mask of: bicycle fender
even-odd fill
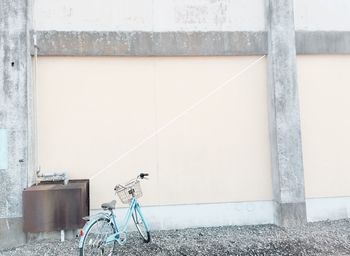
[[[109,219],[109,214],[107,213],[101,212],[94,215],[88,217],[88,220],[82,229],[83,234],[80,238],[79,243],[79,248],[82,248],[83,244],[83,242],[87,233],[90,228],[94,223],[97,220],[101,218],[105,218]]]

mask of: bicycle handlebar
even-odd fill
[[[149,174],[147,173],[140,173],[137,177],[136,179],[133,179],[126,183],[129,184],[135,182],[140,179],[144,179],[144,178],[149,176]],[[115,190],[116,192],[119,187],[126,188],[126,184],[125,186],[121,184],[119,184],[115,186],[114,190]]]
[[[139,177],[142,179],[150,175],[147,173],[140,173]]]

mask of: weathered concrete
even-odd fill
[[[0,249],[16,247],[20,245],[25,243],[26,239],[26,238],[23,232],[23,218],[19,217],[20,218],[16,218],[10,217],[12,218],[0,218]]]
[[[267,50],[266,39],[266,32],[93,32],[83,31],[79,32],[73,31],[66,32],[62,31],[36,31],[39,49],[39,55],[56,56],[221,56],[244,55],[256,55],[265,54]],[[32,46],[32,54],[34,52]]]
[[[278,203],[276,204],[275,213],[275,223],[284,227],[293,227],[293,226],[301,224],[306,223],[306,206],[305,202],[300,202],[302,203]]]
[[[289,226],[306,222],[306,215],[303,166],[298,93],[296,65],[295,32],[294,28],[293,11],[293,0],[266,0],[266,7],[268,38],[268,80],[269,102],[269,116],[271,147],[273,192],[274,198],[277,204],[276,209],[276,223],[285,226]]]
[[[48,232],[32,233],[28,233],[26,234],[27,242],[29,243],[34,241],[45,240],[53,240],[60,241],[61,239],[61,231],[51,231],[53,232]],[[78,234],[79,234],[79,230],[65,230],[64,233],[64,239],[66,240],[70,240],[75,239]]]
[[[350,31],[350,21],[349,17],[350,7],[350,0],[295,0],[294,10],[295,16],[295,26],[297,30],[320,31]]]
[[[202,227],[207,227],[231,225],[245,225],[268,224],[274,224],[274,201],[246,201],[244,202],[220,203],[194,204],[183,204],[156,206],[143,206],[142,209],[147,218],[148,221],[153,230],[161,230],[178,229]],[[117,208],[116,211],[117,217],[121,218],[126,214],[127,208]],[[95,210],[91,210],[91,214],[95,214],[101,210],[96,208]],[[131,221],[129,228],[135,230],[135,227]]]
[[[145,0],[139,1],[107,0],[34,0],[35,24],[35,30],[79,31],[155,31],[159,32],[178,31],[260,31],[264,29],[264,0],[222,0],[218,1],[208,0],[193,1],[179,0]]]
[[[296,34],[296,48],[297,54],[350,54],[350,31],[298,31]]]
[[[308,221],[311,222],[330,220],[346,219],[350,218],[350,197],[330,197],[326,198],[312,198],[306,199],[307,215]]]
[[[223,56],[246,55],[254,55],[267,54],[267,33],[263,31],[257,32],[252,31],[248,32],[222,32],[218,31],[212,32],[125,32],[70,31],[37,31],[38,43],[40,50],[38,54],[42,56]],[[350,31],[296,31],[295,41],[297,54],[350,54]],[[33,43],[31,40],[31,55],[34,53]]]
[[[13,246],[14,241],[17,245],[25,242],[25,236],[22,230],[21,218],[22,214],[22,191],[27,182],[27,173],[28,153],[27,149],[28,143],[27,86],[28,79],[29,51],[29,42],[28,37],[29,33],[28,22],[28,2],[21,0],[2,0],[0,3],[0,103],[0,128],[7,129],[8,143],[8,168],[4,170],[0,170],[0,234],[1,240],[0,247],[4,248]]]

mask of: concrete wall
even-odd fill
[[[127,2],[120,0],[91,0],[87,1],[79,0],[64,0],[60,1],[48,0],[34,0],[34,22],[36,30],[79,31],[83,30],[92,31],[260,31],[265,30],[264,11],[264,0],[225,0],[221,1],[199,0],[192,1],[180,0],[148,0],[142,1],[132,0]],[[350,30],[350,20],[348,16],[350,5],[349,0],[294,0],[296,30],[306,30],[345,31]]]
[[[264,0],[223,0],[219,1],[203,0],[142,0],[144,1],[132,0],[127,1],[119,0],[64,0],[60,1],[50,0],[35,0],[34,4],[35,30],[60,30],[77,31],[81,30],[114,31],[249,31],[247,30],[259,31],[264,30]]]
[[[274,223],[274,210],[275,206],[274,202],[269,200],[270,201],[256,201],[244,202],[222,203],[198,204],[167,205],[159,206],[143,206],[142,209],[152,230],[161,230],[187,228],[206,227],[236,225],[250,225],[269,224]],[[126,212],[126,208],[122,208],[118,206],[115,212],[118,219],[122,220]],[[134,230],[136,229],[134,224],[130,221],[129,226],[130,230]],[[100,210],[92,210],[90,214],[96,214]]]
[[[28,117],[28,104],[30,92],[29,75],[30,68],[29,41],[29,27],[27,22],[29,13],[28,5],[28,1],[10,1],[4,0],[0,2],[0,129],[2,129],[4,142],[0,142],[0,147],[7,148],[1,152],[7,152],[6,156],[0,157],[5,163],[1,164],[0,171],[0,248],[12,246],[20,244],[26,240],[22,230],[22,191],[27,185],[28,180],[27,169],[30,164],[30,150],[28,147],[30,139],[30,131]]]
[[[145,58],[67,57],[40,57],[38,68],[38,108],[39,164],[43,170],[67,170],[71,178],[89,178],[156,130],[162,127],[197,101],[225,82],[258,57],[252,57]],[[264,61],[259,63],[236,80],[172,124],[158,135],[113,165],[91,181],[91,200],[93,209],[98,208],[101,202],[113,199],[113,185],[131,179],[140,171],[148,171],[151,175],[151,179],[145,182],[143,204],[150,205],[188,204],[272,200],[266,98],[266,67]]]
[[[316,31],[320,30],[327,31],[350,31],[350,19],[349,15],[350,9],[350,1],[346,0],[294,0],[295,10],[295,26],[296,30],[303,30]]]
[[[254,118],[247,123],[247,117],[264,116],[261,109],[243,104],[240,100],[252,99],[246,95],[229,104],[224,111],[217,102],[212,108],[207,107],[203,116],[186,119],[150,141],[105,172],[117,177],[131,176],[138,167],[156,170],[155,179],[145,185],[146,195],[143,201],[148,205],[185,204],[271,200],[271,188],[265,175],[270,166],[266,159],[266,148],[279,149],[278,159],[291,163],[284,173],[279,169],[277,173],[283,182],[296,178],[287,188],[271,185],[280,195],[289,190],[288,196],[298,191],[298,201],[305,209],[301,147],[294,138],[300,137],[298,120],[297,81],[275,90],[278,83],[296,75],[295,68],[286,68],[284,75],[279,72],[281,65],[295,59],[294,43],[294,29],[299,30],[296,34],[296,52],[302,54],[349,54],[350,20],[347,14],[350,7],[348,0],[297,0],[286,3],[271,1],[265,20],[264,0],[214,1],[205,0],[187,1],[160,0],[148,1],[88,1],[74,0],[54,1],[34,0],[34,26],[38,33],[40,52],[41,56],[209,56],[253,55],[268,54],[281,61],[269,66],[269,73],[273,67],[281,76],[266,93],[276,93],[282,98],[270,102],[273,109],[293,102],[291,109],[286,111],[284,117],[277,117],[279,123],[270,122],[271,127],[282,129],[293,136],[281,135],[278,147],[263,141],[262,130],[253,136],[248,124],[260,129],[266,125],[266,120],[259,123]],[[231,71],[236,69],[224,63],[232,58],[203,58],[204,63],[199,64],[192,58],[161,58],[139,59],[133,63],[131,59],[107,58],[40,58],[40,68],[44,73],[43,82],[54,86],[45,88],[42,84],[38,93],[49,97],[40,96],[39,121],[39,148],[44,169],[68,168],[73,177],[87,177],[109,163],[109,159],[113,159],[169,120],[178,109],[182,109],[218,81],[207,77],[207,73],[220,77],[220,73],[227,68]],[[302,100],[302,120],[306,120],[302,132],[306,142],[305,165],[307,208],[312,220],[316,220],[319,205],[310,199],[325,196],[347,196],[345,185],[322,190],[333,179],[336,186],[340,180],[324,177],[324,182],[314,178],[318,160],[309,144],[317,126],[313,116],[304,118],[310,99]],[[92,183],[93,204],[97,209],[99,202],[111,198],[100,187],[112,187],[116,181],[98,176]],[[203,193],[191,195],[193,179],[183,179],[189,170],[194,170],[193,177],[203,170],[205,181],[197,186]],[[305,68],[299,63],[301,89],[304,93],[305,77],[312,78],[314,68]],[[247,145],[260,153],[251,152],[251,157],[260,159],[255,162],[265,167],[260,169],[241,155]],[[226,190],[214,191],[207,189],[211,181],[222,182]],[[295,217],[295,198],[286,202],[293,205],[285,213]],[[126,88],[112,87],[113,80],[132,85]],[[283,121],[291,112],[296,118],[294,123]],[[232,166],[255,171],[244,173],[232,170]],[[346,162],[342,160],[340,177],[345,177]],[[172,173],[182,174],[171,183],[167,179]],[[214,180],[225,175],[234,177],[233,181]],[[213,109],[224,116],[214,116],[215,122],[210,122]],[[253,99],[261,105],[263,91]],[[267,24],[278,24],[273,29],[265,32]],[[228,122],[224,129],[216,125],[224,120]],[[293,162],[296,152],[300,152],[299,163]],[[239,109],[249,109],[249,114],[244,116]],[[211,170],[219,168],[220,175],[213,175]],[[271,46],[277,46],[276,42],[282,43],[274,53]],[[117,103],[110,98],[116,93],[119,97]],[[219,140],[211,134],[219,131],[221,136]],[[95,84],[101,84],[101,90],[96,93]],[[178,99],[184,91],[188,92],[185,98]],[[99,123],[107,130],[101,134]],[[240,157],[231,160],[231,152]],[[113,119],[111,109],[118,109]],[[258,177],[264,177],[261,185],[257,181]],[[123,74],[117,73],[112,67],[117,67]],[[250,188],[257,184],[259,189],[254,191]],[[64,144],[73,145],[68,149],[64,149]],[[277,22],[273,23],[273,17],[280,17]],[[269,144],[261,152],[261,145]],[[197,84],[206,85],[202,87],[192,87]],[[62,127],[62,123],[75,124]],[[192,71],[205,69],[211,72]],[[80,89],[82,83],[86,86],[85,90]],[[281,54],[282,47],[288,54]],[[133,97],[138,102],[129,102]],[[74,94],[68,96],[73,87]],[[272,43],[267,47],[269,37]],[[113,92],[106,98],[106,92]],[[240,133],[248,135],[239,138]],[[64,161],[56,157],[60,154]],[[93,73],[100,74],[94,78]],[[87,65],[86,60],[93,62]],[[130,66],[135,67],[132,73]],[[244,60],[240,57],[234,60]]]
[[[4,93],[0,94],[0,128],[9,131],[9,169],[0,171],[3,197],[0,201],[0,237],[10,229],[13,233],[12,240],[0,240],[0,248],[24,240],[21,225],[21,191],[28,181],[26,171],[35,172],[30,162],[34,141],[32,103],[29,54],[31,21],[30,4],[34,4],[34,28],[38,30],[39,54],[45,56],[134,56],[138,58],[41,58],[39,88],[39,151],[43,170],[67,169],[72,178],[87,178],[165,123],[175,114],[233,73],[254,57],[207,58],[210,56],[255,55],[269,54],[281,61],[267,67],[268,71],[280,69],[280,63],[292,63],[295,58],[294,49],[289,56],[280,52],[294,48],[294,24],[296,29],[296,52],[300,54],[350,54],[350,20],[348,16],[350,5],[348,0],[294,0],[294,9],[291,1],[265,0],[226,0],[222,1],[202,0],[163,0],[131,1],[33,0],[29,1],[1,1],[0,6],[0,55],[3,62],[0,68],[0,85]],[[213,225],[267,223],[276,222],[275,214],[280,210],[272,200],[272,186],[276,191],[276,184],[271,185],[269,155],[271,149],[276,150],[276,146],[267,142],[267,129],[266,104],[276,109],[295,99],[297,87],[280,86],[282,100],[266,102],[264,95],[273,94],[278,83],[296,75],[295,68],[287,68],[281,77],[265,90],[265,64],[260,62],[251,75],[236,81],[239,86],[229,93],[217,95],[158,136],[151,140],[106,171],[109,175],[96,177],[92,183],[92,201],[94,209],[101,202],[114,196],[110,189],[121,178],[132,177],[140,167],[151,172],[152,178],[145,186],[145,202],[154,220],[174,210],[169,204],[177,204],[180,223],[192,223],[179,213],[190,204],[192,214],[196,217],[197,202],[209,213],[200,222],[206,226],[213,218],[216,207],[227,210],[238,222],[223,215],[212,221]],[[347,94],[347,56],[303,56],[298,59],[303,139],[308,220],[319,220],[349,216],[349,190],[344,181],[348,180],[346,155],[348,144]],[[281,142],[292,147],[278,149],[281,161],[290,161],[297,146],[289,136],[280,136]],[[270,122],[270,127],[291,129],[297,136],[299,126],[279,118],[278,123]],[[278,170],[284,182],[296,174],[292,163],[284,174]],[[199,58],[140,58],[140,56],[203,56]],[[301,187],[302,165],[293,185]],[[174,173],[180,174],[171,183],[167,178]],[[298,114],[297,104],[292,106],[290,113]],[[294,217],[293,206],[286,213]],[[212,183],[223,183],[220,187],[211,187]],[[264,2],[271,4],[266,13]],[[197,184],[197,176],[203,177],[203,181]],[[188,180],[188,170],[195,170]],[[264,32],[266,25],[275,27]],[[279,195],[286,190],[281,187]]]
[[[350,55],[321,55],[317,56],[298,56],[298,68],[300,89],[302,134],[304,154],[305,182],[306,197],[310,198],[329,197],[339,197],[350,196],[350,188],[349,184],[350,176],[350,163],[349,159],[350,137],[350,100],[349,102],[350,88],[349,86],[350,80],[349,68],[350,64]]]
[[[341,219],[350,218],[350,196],[345,196],[343,197],[330,197],[312,198],[306,199],[307,211],[307,220],[310,222],[329,220],[337,220]]]

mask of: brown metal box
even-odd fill
[[[81,228],[85,223],[82,217],[89,215],[89,180],[70,180],[67,185],[59,184],[43,184],[35,185],[24,190],[23,193],[23,202],[24,232],[36,233],[37,232],[46,232],[60,230],[68,230]]]

